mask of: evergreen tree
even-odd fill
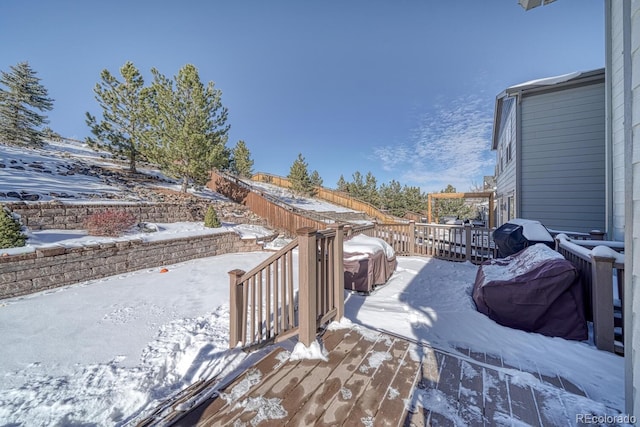
[[[378,206],[380,199],[378,192],[377,184],[377,180],[373,174],[369,171],[365,177],[364,186],[364,191],[363,200],[364,200],[374,206]]]
[[[364,181],[362,175],[358,170],[352,175],[353,181],[349,185],[349,194],[353,197],[360,199],[365,199],[366,190]]]
[[[6,89],[0,88],[0,142],[15,145],[22,145],[43,146],[43,132],[39,128],[43,125],[48,123],[47,116],[38,113],[53,110],[53,99],[49,98],[47,89],[40,82],[40,78],[36,77],[36,72],[29,66],[28,62],[21,62],[14,66],[10,66],[10,72],[1,71],[0,82]]]
[[[311,173],[310,180],[313,187],[322,187],[323,183],[323,181],[319,174],[317,170],[315,170]]]
[[[254,161],[250,158],[251,154],[244,141],[240,140],[236,145],[231,154],[230,168],[233,173],[241,177],[246,178],[250,178],[253,174],[253,167]]]
[[[446,216],[451,216],[463,220],[475,218],[477,215],[473,207],[466,204],[463,198],[447,198],[443,199],[434,199],[434,206],[433,210],[435,218],[439,220]],[[444,189],[439,193],[456,193],[456,188],[450,184]]]
[[[308,171],[308,165],[300,152],[297,158],[290,167],[290,171],[287,177],[290,180],[292,189],[295,194],[304,195],[314,195],[314,190],[312,181]]]
[[[60,141],[62,140],[62,136],[56,132],[54,131],[49,127],[46,127],[42,129],[42,135],[45,139],[53,141]]]
[[[210,228],[217,228],[221,227],[221,223],[219,219],[216,211],[214,207],[213,206],[209,206],[205,214],[204,223],[205,227]]]
[[[143,111],[143,102],[145,94],[143,77],[133,63],[127,62],[119,69],[124,81],[120,81],[107,70],[103,70],[101,74],[101,82],[96,84],[94,88],[95,97],[102,110],[102,120],[98,121],[96,117],[86,112],[86,122],[94,136],[86,139],[89,146],[105,150],[128,159],[130,172],[136,172],[137,161],[142,158],[142,136],[147,126]]]
[[[20,224],[11,214],[0,205],[0,249],[19,247],[25,246],[26,236],[22,233]]]
[[[345,177],[341,174],[338,181],[337,182],[337,190],[340,191],[344,192],[348,192],[348,184],[344,178]]]
[[[420,213],[426,211],[427,205],[427,196],[421,191],[419,187],[411,187],[405,185],[402,190],[404,203],[407,211],[411,212]]]
[[[161,166],[166,173],[181,180],[181,191],[185,193],[190,184],[204,185],[208,181],[211,169],[228,167],[231,153],[225,146],[229,129],[227,122],[228,111],[221,103],[221,91],[216,89],[213,82],[203,85],[195,65],[188,64],[179,70],[173,81],[160,74],[157,69],[151,69],[154,79],[146,105],[146,116],[150,126],[149,131],[145,133],[145,150],[150,158]]]
[[[405,214],[406,210],[405,204],[403,200],[402,187],[398,181],[393,180],[388,184],[382,184],[379,191],[380,197],[380,203],[383,208],[393,215],[401,217]]]

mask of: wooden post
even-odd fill
[[[407,247],[409,256],[413,256],[415,251],[415,242],[416,238],[415,233],[415,220],[414,222],[413,220],[409,222],[408,241],[408,245]]]
[[[299,339],[305,346],[309,347],[316,338],[317,324],[317,315],[316,311],[317,297],[316,271],[317,269],[317,252],[316,229],[309,227],[304,227],[297,230],[299,246],[299,288],[298,292],[299,322]]]
[[[428,217],[427,215],[428,223],[432,223],[432,196],[429,192],[428,196],[428,200],[427,202],[428,204],[427,211]]]
[[[488,228],[490,229],[496,226],[495,222],[494,207],[494,201],[493,192],[489,197],[489,205],[488,210],[489,208],[488,217]]]
[[[336,234],[334,244],[334,249],[332,255],[334,259],[333,263],[334,305],[337,311],[336,320],[339,321],[344,317],[344,262],[343,247],[344,225],[340,224],[333,224],[329,227],[336,230]]]
[[[593,315],[594,339],[597,349],[614,352],[615,348],[614,337],[614,316],[613,293],[613,265],[615,261],[615,255],[609,256],[603,255],[601,249],[611,250],[607,247],[600,246],[594,249],[598,249],[598,255],[591,254],[592,276],[592,305]]]
[[[471,262],[472,256],[472,248],[471,229],[471,225],[470,223],[466,223],[465,225],[464,223],[465,239],[465,260]]]
[[[244,341],[245,337],[241,335],[244,329],[242,324],[246,323],[246,314],[243,310],[243,287],[239,280],[246,272],[242,270],[236,269],[228,272],[230,279],[230,337],[229,344],[230,348],[234,348],[239,342]]]

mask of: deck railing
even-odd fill
[[[343,245],[344,229],[342,225],[334,225],[331,229],[318,232],[315,228],[307,227],[298,230],[296,239],[250,271],[234,270],[229,272],[230,278],[230,347],[242,346],[249,347],[273,341],[279,341],[299,334],[299,341],[308,346],[315,340],[318,327],[334,319],[343,317],[344,304]],[[294,272],[294,255],[297,250],[298,262],[297,277]]]
[[[412,221],[406,224],[331,225],[329,230],[319,231],[309,226],[298,230],[296,239],[249,272],[234,270],[230,272],[230,346],[235,347],[240,343],[245,347],[286,339],[295,335],[307,346],[314,341],[319,327],[333,319],[340,319],[344,313],[344,286],[343,241],[345,235],[360,234],[381,238],[393,247],[398,256],[426,256],[455,261],[469,261],[477,264],[497,256],[490,229],[473,227],[416,223]],[[578,269],[582,282],[587,320],[594,322],[594,342],[599,349],[623,353],[622,318],[624,279],[624,248],[621,243],[596,240],[574,240],[560,233],[556,238],[556,249]],[[298,267],[294,269],[294,258],[297,253]]]
[[[556,250],[560,253],[576,267],[579,272],[585,300],[585,313],[588,321],[593,321],[594,341],[598,349],[612,352],[623,353],[623,336],[622,332],[624,299],[624,256],[618,252],[624,251],[624,247],[618,242],[612,242],[589,240],[572,240],[564,234],[558,234],[556,238]],[[615,330],[621,331],[618,335]]]
[[[496,256],[496,251],[491,234],[493,230],[488,228],[473,227],[469,225],[460,226],[418,223],[411,221],[406,224],[376,224],[375,229],[370,235],[383,239],[392,246],[397,255],[413,255],[426,256],[453,261],[468,261],[479,264]]]

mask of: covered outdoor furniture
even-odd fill
[[[584,312],[582,289],[576,268],[560,254],[543,244],[534,244],[509,257],[484,262],[479,268],[476,277],[472,296],[478,310],[500,324],[530,332],[576,340],[587,340],[588,333]]]
[[[520,251],[529,246],[539,243],[543,243],[552,248],[554,247],[554,239],[544,225],[542,225],[539,221],[515,218],[508,221],[493,232],[493,239],[498,250],[498,256],[501,258],[512,255]]]
[[[370,293],[376,286],[386,283],[395,270],[397,265],[395,254],[393,248],[381,239],[360,234],[354,236],[348,240],[344,241],[344,285],[345,289],[366,293]]]

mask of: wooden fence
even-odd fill
[[[624,353],[624,343],[622,329],[624,323],[623,319],[624,295],[624,256],[618,252],[624,251],[624,247],[618,242],[608,242],[593,240],[572,240],[564,234],[558,234],[556,238],[556,250],[560,253],[576,267],[579,272],[585,300],[585,313],[588,320],[593,322],[594,341],[598,349],[620,353]],[[616,329],[621,332],[616,335]]]
[[[315,340],[318,327],[334,319],[342,319],[344,312],[344,282],[343,249],[344,226],[335,224],[331,229],[318,232],[312,228],[302,228],[298,230],[296,239],[249,272],[238,270],[230,271],[230,348],[240,345],[248,347],[274,341],[279,341],[298,335],[299,341],[308,346]],[[294,252],[297,248],[298,256],[297,277],[294,273]],[[298,292],[296,300],[296,284]]]
[[[252,190],[252,188],[240,180],[230,175],[217,171],[212,171],[210,180],[207,185],[207,187],[227,197],[236,202],[246,206],[257,215],[266,219],[268,225],[273,228],[285,231],[294,237],[297,230],[304,227],[309,227],[319,229],[324,229],[330,224],[334,222],[333,219],[325,218],[318,214],[312,215],[316,218],[311,218],[309,213],[304,214],[298,213],[296,208],[286,204],[277,199],[266,194],[260,194]]]
[[[331,203],[361,212],[384,223],[397,223],[399,219],[391,215],[386,214],[374,206],[366,202],[352,197],[345,193],[321,187],[316,187],[316,197]],[[286,178],[274,175],[263,173],[258,173],[252,176],[253,181],[269,183],[286,188],[292,187],[290,181]]]

